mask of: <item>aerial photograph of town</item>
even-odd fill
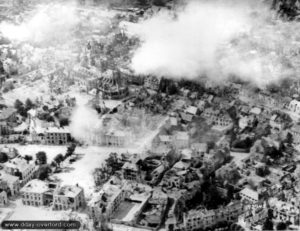
[[[0,0],[0,230],[103,231],[229,231],[300,230],[300,0]]]

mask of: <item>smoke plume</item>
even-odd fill
[[[46,43],[60,41],[65,41],[70,38],[72,34],[71,32],[79,22],[79,20],[74,3],[56,3],[52,4],[43,4],[39,6],[31,13],[31,17],[25,19],[24,21],[22,18],[17,19],[17,23],[5,22],[0,23],[0,30],[2,34],[10,40],[23,42]]]
[[[94,144],[99,143],[101,127],[101,121],[96,111],[93,109],[85,105],[81,105],[76,108],[73,113],[71,117],[70,130],[72,137],[73,137],[77,140],[85,144]]]
[[[182,78],[195,79],[202,75],[207,75],[212,80],[219,82],[230,76],[235,75],[246,81],[262,86],[294,74],[299,66],[299,55],[292,52],[300,48],[300,37],[296,35],[295,31],[299,31],[300,27],[299,23],[293,22],[285,22],[276,18],[269,5],[258,0],[254,1],[210,1],[201,0],[189,2],[184,9],[178,9],[175,14],[168,11],[162,11],[141,22],[130,31],[140,38],[141,46],[136,50],[132,59],[132,68],[139,74],[150,74],[174,78]]]

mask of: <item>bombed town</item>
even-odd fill
[[[0,0],[0,230],[40,230],[121,231],[229,231],[300,230],[300,0]]]

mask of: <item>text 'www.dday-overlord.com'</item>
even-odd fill
[[[8,230],[15,229],[41,229],[45,230],[50,229],[79,229],[80,227],[81,226],[79,221],[3,221],[1,224],[1,228],[4,229]]]

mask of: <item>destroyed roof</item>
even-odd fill
[[[71,197],[75,197],[83,191],[83,190],[81,187],[77,186],[69,185],[64,185],[66,186],[62,186],[58,191],[57,189],[56,195],[60,196]]]
[[[19,179],[17,176],[15,176],[11,175],[4,172],[0,172],[0,180],[1,180],[5,181],[9,183],[13,183],[20,180]]]
[[[243,191],[242,189],[240,193],[249,197],[255,200],[258,200],[259,198],[259,196],[257,192],[251,189],[246,187],[245,189],[244,187]]]
[[[34,179],[30,181],[21,189],[21,192],[26,193],[44,193],[49,190],[48,185],[46,182],[36,179]]]
[[[181,117],[184,121],[191,122],[193,118],[193,115],[192,114],[188,114],[183,112],[181,113],[180,114]]]
[[[28,164],[26,160],[20,157],[19,159],[18,157],[13,159],[8,161],[9,162],[4,163],[4,167],[5,166],[9,168],[20,169],[18,170],[23,171],[28,168],[31,164]]]
[[[48,128],[47,128],[45,132],[48,133],[70,133],[69,127],[60,127],[62,128],[56,127],[50,127]]]
[[[130,170],[134,171],[138,171],[138,169],[137,165],[132,163],[126,162],[122,167],[122,169]]]
[[[197,114],[198,108],[194,106],[189,106],[185,111],[185,112],[190,114],[195,115]]]
[[[173,167],[175,169],[188,169],[188,168],[190,165],[191,164],[181,161],[177,162]]]
[[[182,159],[185,160],[190,160],[192,157],[192,150],[190,149],[183,149],[181,153],[182,155]]]

